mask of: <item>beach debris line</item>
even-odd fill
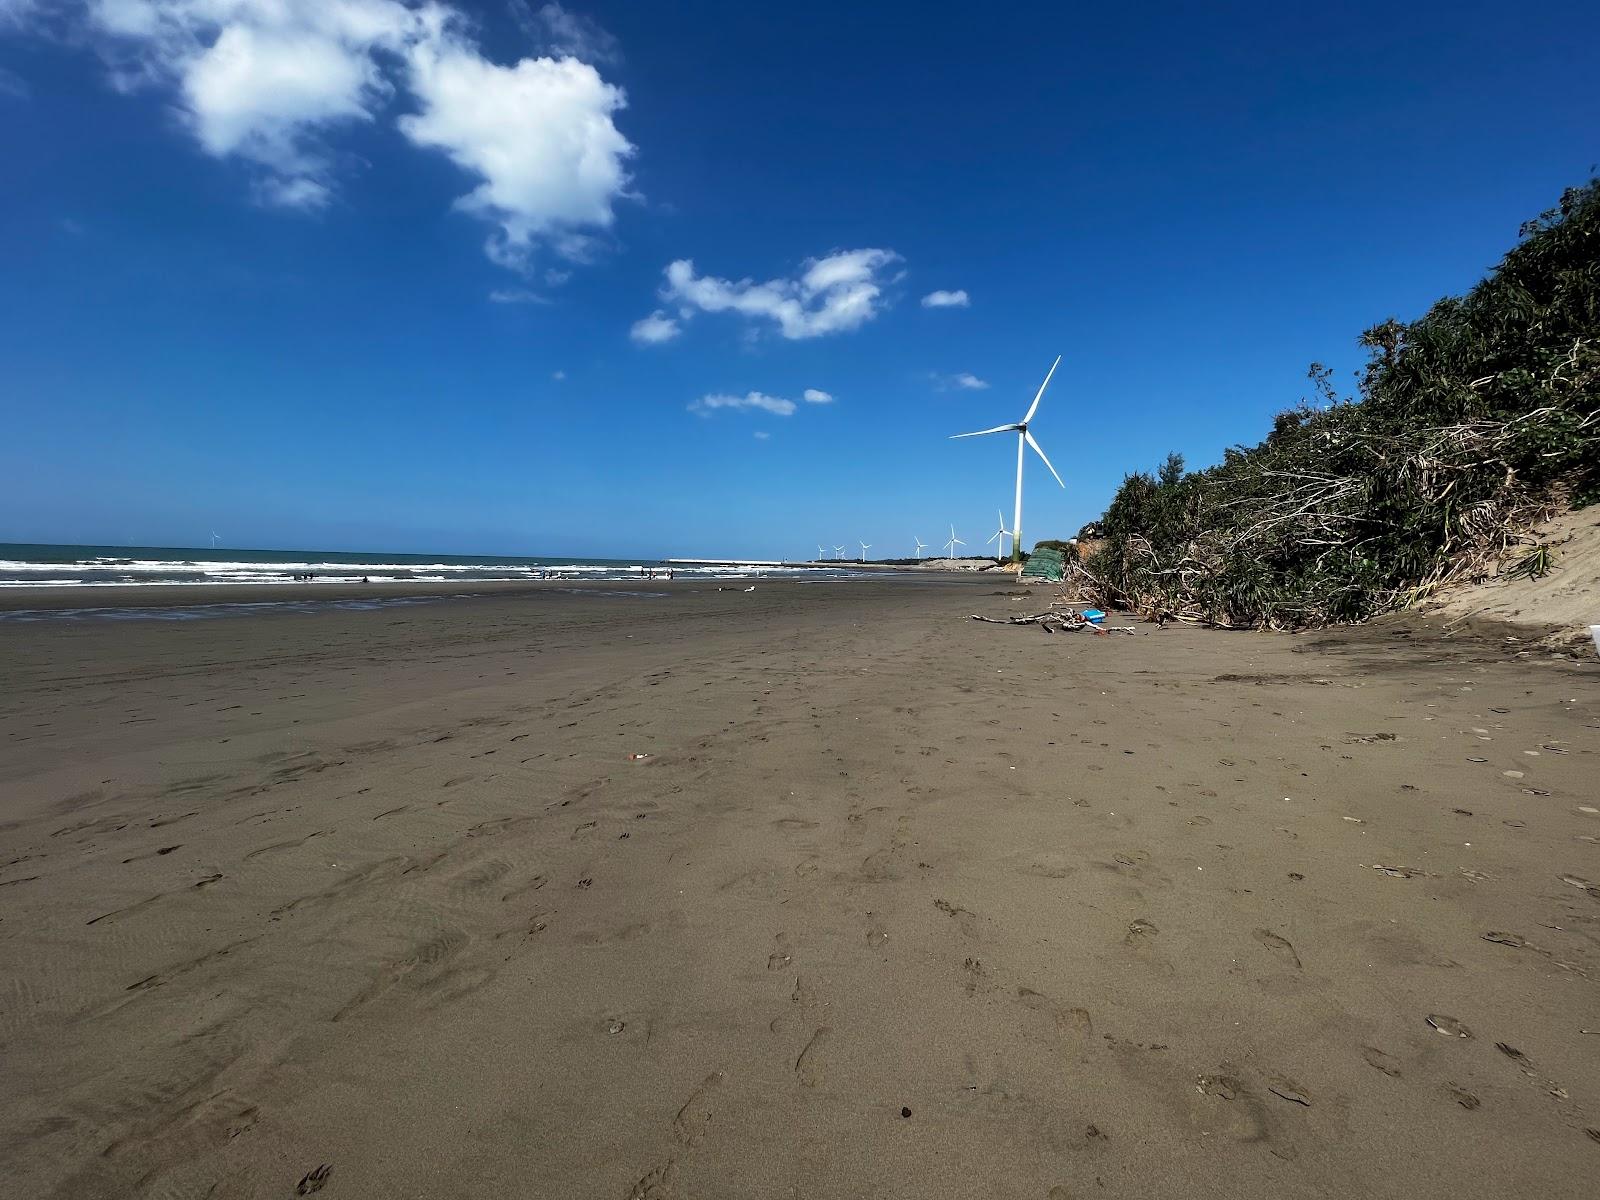
[[[1041,613],[998,618],[973,614],[971,619],[985,623],[1020,626],[1037,625],[1046,633],[1053,633],[1057,631],[1075,632],[1087,629],[1099,635],[1114,633],[1132,635],[1136,633],[1134,626],[1105,626],[1074,610],[1059,612],[1053,610]],[[1105,619],[1102,612],[1100,620]]]

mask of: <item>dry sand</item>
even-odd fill
[[[978,624],[965,616],[1026,608],[985,581],[759,585],[752,595],[676,585],[664,599],[528,593],[373,612],[262,615],[181,623],[0,623],[0,1143],[7,1195],[39,1197],[331,1197],[727,1198],[788,1197],[1588,1197],[1600,1158],[1600,799],[1596,761],[1600,668],[1390,623],[1302,638],[1171,628],[1111,639]]]

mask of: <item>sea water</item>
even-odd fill
[[[473,583],[485,581],[542,579],[605,580],[639,579],[667,568],[662,559],[580,558],[310,551],[270,551],[168,547],[10,544],[0,543],[0,588],[73,587],[156,585],[290,584],[307,575],[316,583],[384,582]],[[854,575],[847,562],[834,567],[703,565],[671,567],[675,577],[728,578],[804,573],[809,578],[824,570],[835,577]]]

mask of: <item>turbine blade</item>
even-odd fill
[[[1021,423],[1025,425],[1032,420],[1038,408],[1044,393],[1061,359],[1059,354],[1047,375],[1026,415]]]
[[[1026,432],[1024,436],[1028,444],[1038,455],[1055,477],[1060,485],[1064,490],[1065,484],[1039,445],[1030,432]]]
[[[1019,429],[1021,425],[1013,423],[980,431],[951,435],[948,440],[977,436],[982,436],[1002,432],[1015,431]]]

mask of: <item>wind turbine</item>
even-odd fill
[[[922,551],[927,548],[925,544],[921,543],[919,537],[914,537],[915,544],[915,556],[920,560],[922,557]]]
[[[945,545],[947,552],[946,558],[954,559],[954,547],[957,545],[965,545],[964,541],[956,537],[955,531],[952,523],[950,530],[950,538]]]
[[[998,541],[997,550],[997,559],[1004,557],[1005,546],[1004,539],[1011,531],[1005,530],[1003,515],[1003,511],[997,510],[999,520],[998,531],[986,540],[986,544]],[[1015,546],[1015,538],[1013,538],[1013,546]]]
[[[1061,360],[1058,356],[1047,375],[1029,409],[1020,422],[1000,426],[976,432],[952,435],[953,439],[1016,431],[1018,439],[1014,524],[1012,533],[1012,559],[1020,557],[1022,518],[1024,448],[1031,445],[1064,490],[1065,484],[1029,430],[1029,426],[1034,417],[1046,388]]]
[[[866,552],[871,548],[870,545],[864,542],[859,542],[862,552],[861,562],[865,563],[866,559]]]
[[[817,560],[822,561],[825,557],[825,548],[819,544],[817,546]]]
[[[834,547],[837,560],[842,561],[845,547],[841,545]]]
[[[214,531],[211,532],[211,549],[216,549],[219,538],[219,535]]]

